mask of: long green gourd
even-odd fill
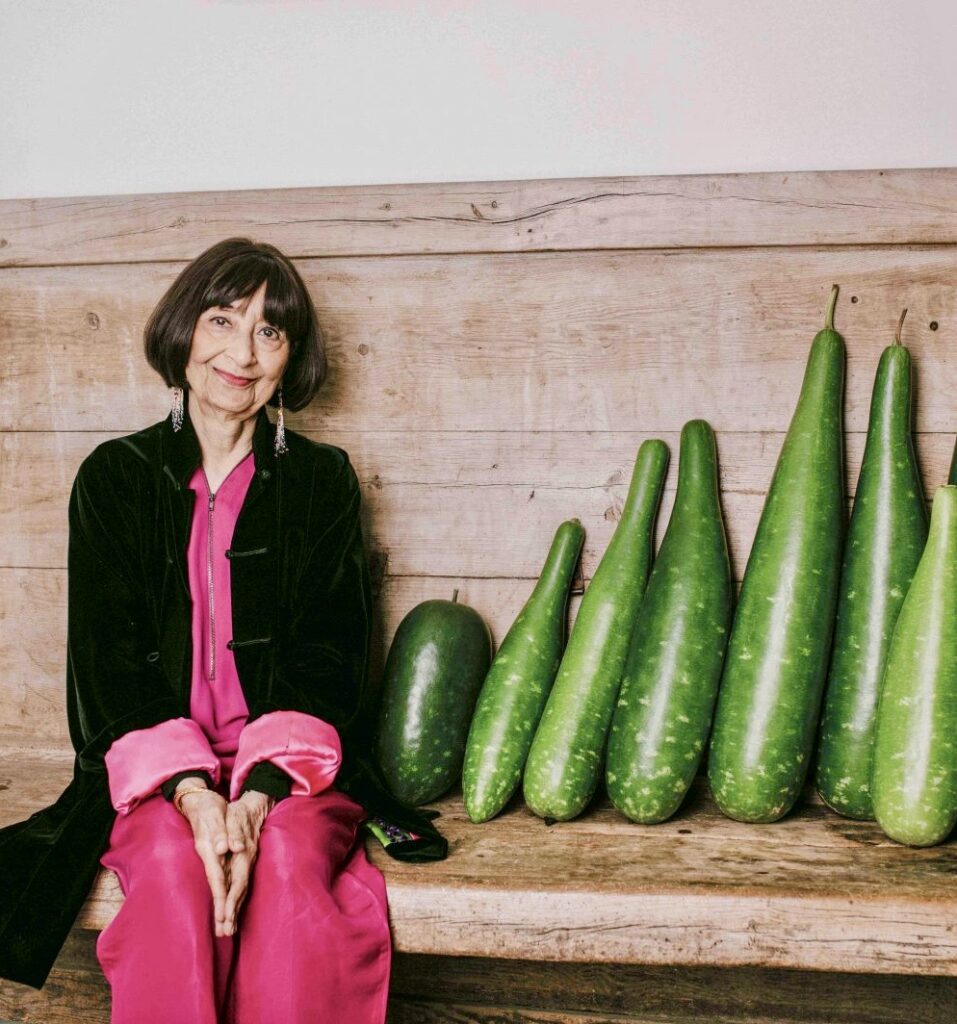
[[[872,787],[876,818],[883,831],[895,841],[912,846],[932,846],[946,839],[957,822],[957,485],[939,486],[934,495],[927,543],[900,612],[892,638],[878,706]]]
[[[648,824],[664,821],[676,812],[696,775],[710,728],[730,627],[733,591],[728,548],[720,506],[716,445],[713,430],[703,419],[686,422],[681,433],[677,492],[671,516],[640,607],[611,724],[606,763],[606,787],[613,804],[632,821]]]
[[[890,642],[898,615],[927,541],[928,518],[912,434],[912,361],[908,349],[899,341],[906,308],[900,318],[894,344],[885,348],[879,361],[872,397],[867,437],[845,549],[831,662],[820,730],[815,786],[823,800],[839,814],[858,819],[874,819],[873,801],[870,789],[873,759],[875,715]]]
[[[586,533],[577,518],[562,523],[557,530],[540,577],[498,649],[482,687],[470,725],[466,746],[462,777],[464,805],[470,820],[477,823],[491,819],[506,805],[520,783],[528,752],[557,672],[565,645],[570,587]]]
[[[795,804],[809,768],[830,652],[846,522],[843,427],[844,342],[832,322],[839,287],[832,287],[823,329],[814,337],[798,402],[777,462],[747,564],[732,627],[716,709],[709,754],[708,774],[711,790],[720,809],[731,818],[748,822],[775,822]]]
[[[537,815],[558,820],[571,820],[583,811],[593,795],[601,775],[602,762],[609,727],[640,600],[646,585],[653,555],[654,526],[669,459],[668,449],[662,440],[650,439],[640,445],[626,501],[617,528],[584,594],[553,687],[531,745],[523,777],[523,793],[526,804]]]

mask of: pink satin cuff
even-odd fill
[[[196,769],[208,771],[217,785],[220,779],[221,765],[201,727],[192,719],[182,717],[165,721],[148,728],[129,731],[112,743],[105,756],[112,805],[120,814],[128,814],[140,802],[157,791],[161,784],[179,772]]]
[[[240,734],[230,782],[230,801],[237,799],[246,778],[256,763],[268,760],[292,777],[291,795],[311,796],[328,788],[334,780],[342,760],[341,741],[334,726],[312,715],[290,710],[281,710],[268,713],[245,725]]]

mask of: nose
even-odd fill
[[[229,352],[238,367],[250,367],[256,360],[255,347],[251,331],[241,329],[234,332],[229,348]]]

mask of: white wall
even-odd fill
[[[662,173],[940,166],[957,164],[957,11],[950,0],[552,0],[353,0],[349,2],[257,0],[0,0],[0,198],[213,189]]]

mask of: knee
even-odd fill
[[[267,818],[260,836],[258,860],[255,870],[262,874],[268,874],[279,884],[301,882],[304,876],[320,883],[320,887],[328,887],[356,834],[357,822],[336,811],[316,798],[289,797],[276,807]]]
[[[261,835],[255,872],[260,876],[268,874],[274,883],[282,886],[301,878],[306,869],[313,875],[331,877],[331,866],[320,850],[303,835],[288,829],[278,829],[265,830]]]
[[[204,903],[211,895],[204,865],[196,849],[191,831],[187,829],[157,828],[138,849],[131,880],[130,893],[139,892],[157,900],[158,906],[169,900],[174,894],[179,893],[189,896],[193,903]]]

